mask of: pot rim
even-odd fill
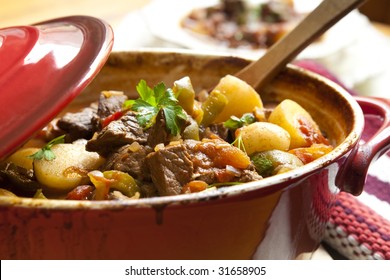
[[[207,191],[198,193],[186,194],[171,196],[156,197],[133,200],[97,201],[84,201],[53,199],[44,199],[0,196],[0,207],[16,206],[28,208],[66,210],[81,210],[85,209],[94,210],[117,210],[127,208],[144,208],[161,207],[169,205],[187,205],[210,200],[217,200],[259,190],[263,190],[273,188],[277,190],[281,189],[276,187],[288,181],[295,182],[300,180],[335,162],[354,148],[358,143],[363,132],[364,124],[364,117],[362,109],[356,100],[341,86],[325,77],[295,65],[288,64],[287,68],[300,74],[308,77],[331,88],[344,99],[351,108],[354,121],[350,132],[343,141],[327,154],[303,166],[285,173],[276,175],[257,181]],[[188,55],[218,57],[233,57],[231,54],[178,49],[161,49],[155,48],[153,49],[144,48],[125,52],[129,53],[177,53]],[[237,58],[253,61],[255,59],[241,56],[233,56]]]

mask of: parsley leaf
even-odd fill
[[[53,139],[49,142],[37,152],[27,157],[31,158],[35,160],[40,160],[44,159],[50,161],[55,159],[57,157],[51,149],[52,147],[53,146],[57,144],[64,143],[64,141],[65,135],[63,135]]]
[[[145,129],[149,128],[156,122],[156,118],[160,110],[163,110],[167,128],[173,136],[180,134],[180,122],[187,119],[187,116],[182,107],[178,103],[178,101],[173,92],[170,88],[167,89],[163,81],[156,85],[153,89],[148,86],[145,80],[141,80],[136,87],[140,97],[135,100],[127,100],[124,105],[125,107],[137,112],[137,121]]]
[[[250,113],[246,113],[240,118],[239,118],[235,116],[231,116],[228,120],[224,122],[224,126],[229,129],[237,129],[243,126],[248,125],[255,122],[256,120],[254,115]]]

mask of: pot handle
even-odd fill
[[[370,164],[376,161],[381,156],[390,150],[390,99],[375,97],[355,97],[355,98],[361,107],[365,115],[378,115],[382,120],[382,124],[376,133],[364,143],[360,143],[356,149],[354,149],[351,155],[343,166],[341,174],[338,177],[336,183],[340,188],[342,190],[350,193],[354,195],[359,195],[363,190],[367,174]]]

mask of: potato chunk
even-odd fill
[[[236,138],[241,138],[241,144],[240,141],[236,141],[235,144],[237,146],[243,145],[247,154],[252,155],[253,153],[265,151],[270,150],[275,150],[288,151],[290,144],[290,136],[288,132],[279,126],[271,123],[265,122],[256,122],[236,130]]]
[[[44,159],[38,160],[34,160],[33,164],[35,175],[38,181],[50,190],[63,192],[68,191],[83,183],[87,178],[87,172],[96,169],[104,162],[104,159],[94,152],[89,152],[85,150],[85,144],[58,144],[52,147],[52,150],[56,156],[56,158],[49,161]]]
[[[18,197],[15,194],[8,190],[1,188],[0,189],[0,197]]]
[[[236,77],[230,75],[226,75],[226,76],[222,78],[212,92],[219,92],[225,95],[228,101],[222,112],[218,115],[214,121],[214,123],[223,122],[227,120],[232,116],[241,117],[244,113],[248,113],[252,112],[256,108],[263,108],[263,104],[259,95],[251,86],[244,81]]]
[[[315,143],[321,144],[319,143],[327,144],[328,142],[322,135],[320,130],[318,126],[309,113],[302,107],[294,101],[287,99],[279,104],[273,111],[270,115],[268,121],[275,124],[280,126],[286,130],[291,135],[291,140],[290,149],[301,147],[308,147]]]
[[[6,159],[6,162],[11,162],[18,166],[22,167],[28,170],[33,168],[33,160],[30,156],[35,153],[39,150],[39,148],[29,147],[27,148],[23,148],[17,151],[10,156]]]

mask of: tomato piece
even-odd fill
[[[89,200],[93,197],[92,196],[94,190],[94,187],[90,185],[80,185],[68,193],[66,199],[69,200]]]
[[[298,148],[290,150],[289,153],[291,153],[298,157],[304,164],[306,164],[315,160],[323,156],[333,150],[333,148],[331,145],[321,144],[314,144],[309,147]]]
[[[107,125],[113,121],[120,119],[124,114],[122,111],[117,111],[119,112],[116,112],[110,115],[102,120],[102,126],[103,128],[107,126]]]
[[[203,191],[207,189],[208,185],[206,182],[199,180],[195,180],[188,183],[183,186],[182,191],[183,194],[188,193],[192,193],[199,192]]]

